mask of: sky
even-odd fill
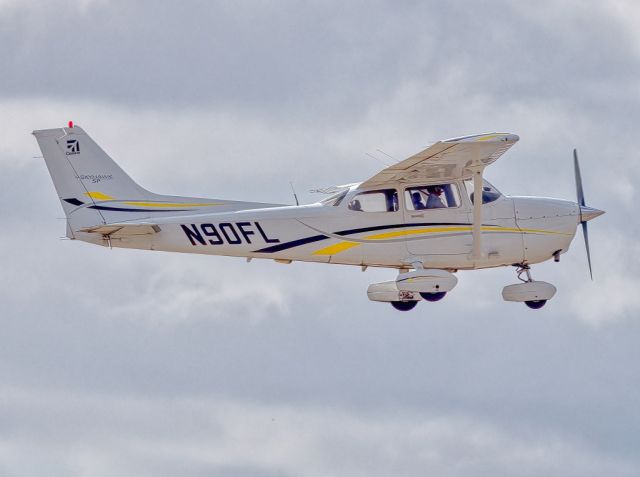
[[[640,248],[636,213],[640,175],[636,126],[640,120],[640,7],[634,1],[476,1],[224,2],[32,1],[0,0],[0,216],[0,476],[332,476],[635,476],[640,474]],[[515,282],[513,268],[458,273],[459,285],[441,303],[423,303],[408,314],[366,299],[367,284],[393,279],[395,271],[267,261],[108,249],[67,240],[62,210],[31,130],[64,126],[69,119],[82,126],[138,183],[158,193],[292,204],[291,180],[304,203],[319,200],[309,189],[364,180],[386,166],[383,152],[401,160],[442,138],[492,131],[517,133],[522,140],[487,171],[487,178],[505,194],[575,198],[571,149],[579,150],[587,204],[608,212],[588,225],[595,280],[590,282],[581,234],[560,262],[533,266],[533,277],[556,284],[558,295],[539,311],[501,300],[502,287]]]

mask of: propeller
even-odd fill
[[[586,206],[585,201],[581,175],[578,158],[577,150],[573,149],[574,164],[574,168],[576,187],[578,205],[580,210],[580,224],[581,222],[587,256],[591,280],[593,280],[592,266],[591,261],[588,234],[587,222],[603,214],[605,212],[600,210]]]

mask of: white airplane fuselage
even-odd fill
[[[298,206],[276,206],[223,213],[202,213],[170,219],[154,218],[160,230],[154,234],[106,239],[93,234],[76,232],[74,238],[107,246],[189,253],[272,259],[284,262],[300,261],[365,266],[389,267],[403,269],[418,260],[427,268],[456,269],[473,269],[525,263],[533,264],[550,259],[554,254],[567,252],[580,220],[580,207],[574,202],[550,198],[502,196],[493,202],[482,206],[483,249],[481,258],[473,258],[471,225],[473,208],[470,199],[463,194],[460,207],[409,211],[401,201],[396,212],[362,212],[348,209],[349,198],[363,191],[353,188],[338,207],[320,203]],[[403,187],[398,187],[400,199],[404,197]]]

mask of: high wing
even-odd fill
[[[473,174],[473,169],[491,164],[520,139],[517,135],[506,133],[489,133],[455,138],[439,141],[422,151],[402,161],[383,170],[360,185],[360,187],[375,187],[394,182],[409,183],[435,181],[446,181],[470,178]]]

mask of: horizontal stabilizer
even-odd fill
[[[128,237],[146,235],[151,235],[160,232],[161,228],[157,225],[153,224],[129,224],[125,223],[123,224],[111,224],[103,225],[81,229],[78,231],[87,233],[98,234],[111,237],[111,238]]]

